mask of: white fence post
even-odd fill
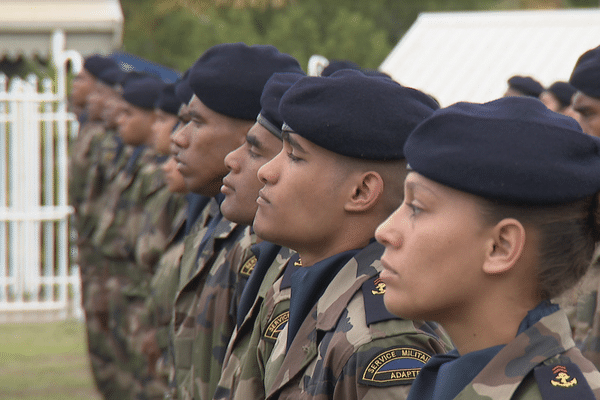
[[[42,81],[40,91],[37,77],[30,75],[26,81],[14,77],[9,84],[5,76],[0,73],[0,322],[11,321],[50,319],[62,319],[73,316],[82,319],[79,272],[77,266],[70,266],[69,216],[71,212],[68,202],[67,150],[70,138],[76,136],[78,125],[74,115],[67,111],[66,83],[67,79],[67,61],[71,61],[75,73],[82,69],[82,58],[77,52],[64,50],[64,32],[58,31],[54,33],[52,54],[56,72],[56,88],[53,92],[53,81],[47,78]]]

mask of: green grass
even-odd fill
[[[95,389],[89,366],[86,348],[84,323],[78,321],[65,321],[61,322],[16,324],[0,324],[0,399],[7,400],[16,399],[73,400],[85,399],[98,400],[102,398]]]

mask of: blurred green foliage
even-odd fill
[[[272,44],[282,51],[294,55],[304,67],[312,54],[321,54],[330,59],[348,59],[366,68],[376,68],[383,60],[421,12],[473,10],[493,10],[586,7],[598,7],[597,0],[349,0],[121,0],[125,21],[123,50],[181,71],[187,69],[205,50],[218,43],[243,41],[248,44]]]

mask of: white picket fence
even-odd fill
[[[51,320],[82,317],[79,274],[78,267],[72,264],[74,249],[70,247],[69,217],[72,211],[68,203],[67,184],[68,180],[67,161],[69,139],[77,133],[78,125],[73,115],[67,112],[66,91],[66,62],[70,59],[75,71],[80,70],[82,61],[78,54],[64,50],[64,34],[60,31],[55,33],[53,44],[53,60],[57,70],[56,84],[47,78],[39,82],[33,74],[25,80],[14,78],[9,82],[5,76],[0,74],[0,322],[31,320]]]

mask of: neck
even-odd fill
[[[311,266],[318,262],[335,255],[343,252],[355,249],[360,249],[366,247],[374,237],[375,231],[379,224],[384,221],[387,216],[383,217],[371,214],[355,215],[350,215],[345,217],[342,223],[337,226],[335,230],[335,234],[329,234],[326,239],[322,237],[320,240],[302,244],[286,244],[285,246],[294,250],[300,255],[303,266]]]
[[[489,296],[487,301],[472,302],[476,305],[470,309],[459,312],[446,312],[438,320],[451,337],[458,351],[461,355],[499,345],[507,344],[517,336],[518,328],[528,312],[538,304],[533,301],[526,301],[522,298],[507,299],[505,293],[503,299],[496,296]]]

